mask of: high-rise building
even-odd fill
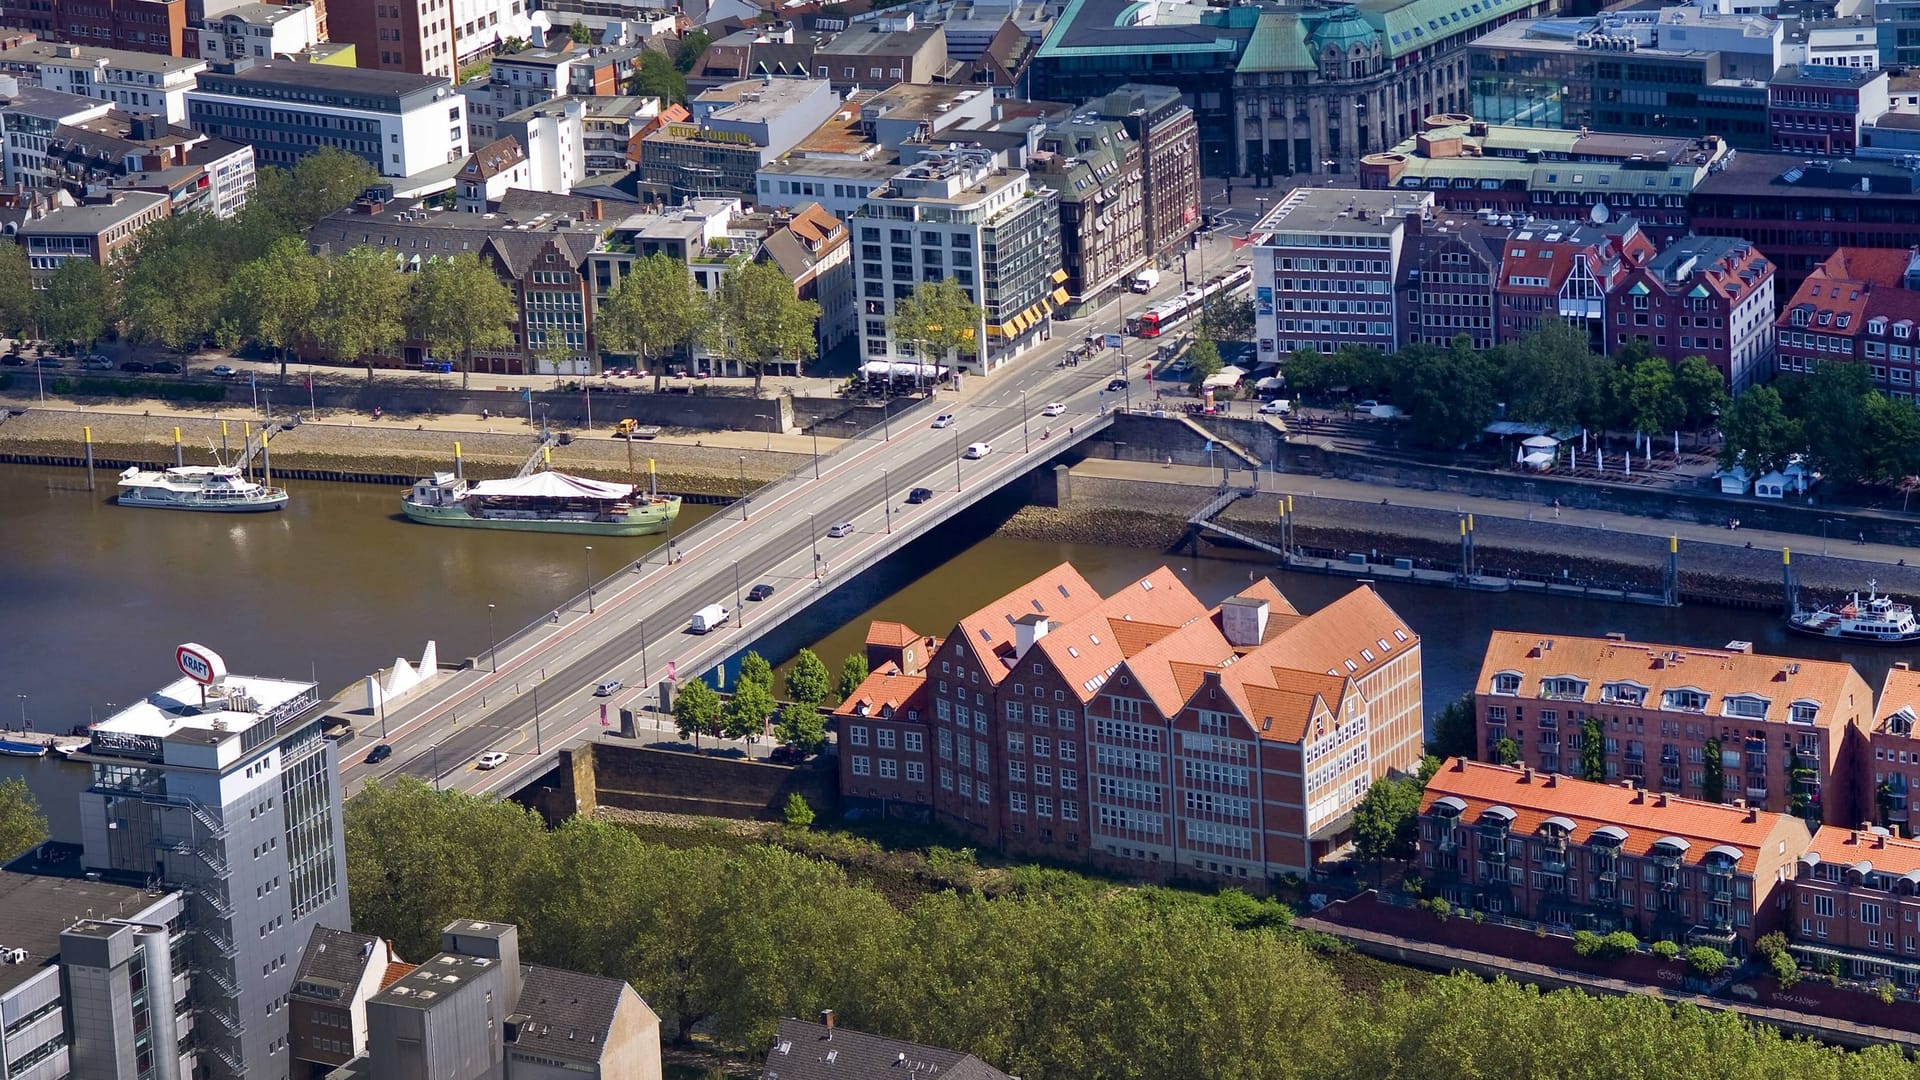
[[[1127,83],[1094,102],[1101,117],[1122,122],[1132,139],[1140,144],[1145,241],[1148,258],[1167,256],[1201,227],[1200,144],[1194,113],[1175,87]]]
[[[353,44],[361,67],[455,79],[463,66],[492,51],[508,39],[532,40],[539,34],[531,16],[533,5],[517,0],[331,0],[324,18],[332,40]]]
[[[211,1077],[286,1077],[291,1071],[287,1002],[303,950],[315,926],[349,926],[340,783],[334,744],[321,735],[322,701],[312,681],[229,674],[217,653],[189,643],[175,650],[181,677],[96,725],[82,761],[92,767],[92,781],[79,799],[84,868],[103,876],[178,888],[186,897],[187,942],[181,967],[189,972],[202,1062]]]

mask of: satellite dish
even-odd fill
[[[1610,210],[1605,202],[1596,202],[1590,212],[1590,219],[1593,224],[1600,225],[1607,223],[1610,217]]]

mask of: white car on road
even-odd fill
[[[480,755],[476,762],[476,767],[481,770],[492,770],[505,763],[508,759],[508,754],[496,751]]]
[[[1046,404],[1042,411],[1042,416],[1047,417],[1057,417],[1063,415],[1066,411],[1066,407],[1063,403],[1057,402]]]
[[[1266,402],[1260,407],[1259,412],[1268,415],[1291,415],[1291,402],[1287,399],[1273,399]]]
[[[992,449],[990,443],[982,442],[976,442],[966,447],[964,456],[969,459],[981,459],[991,453]]]
[[[955,421],[955,416],[951,413],[942,413],[937,416],[931,425],[935,429],[943,429],[951,426]]]

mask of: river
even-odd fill
[[[67,491],[84,477],[77,469],[0,468],[0,544],[0,626],[7,630],[0,654],[0,726],[18,727],[22,708],[40,731],[63,732],[174,678],[172,646],[193,639],[220,651],[235,671],[312,677],[329,693],[403,656],[416,660],[429,638],[449,664],[486,649],[489,603],[500,634],[522,627],[585,587],[587,537],[423,527],[401,518],[396,487],[294,481],[292,503],[283,514],[230,516],[116,508],[105,494]],[[757,645],[776,663],[811,645],[836,670],[842,656],[861,649],[868,621],[883,617],[943,636],[962,615],[1061,561],[1073,562],[1101,591],[1110,591],[1165,562],[1211,603],[1266,569],[1255,561],[1174,556],[1118,545],[1038,543],[995,535],[1019,503],[1007,496],[978,505],[943,530],[846,585]],[[1752,641],[1758,651],[1853,662],[1875,687],[1894,654],[1787,635],[1777,617],[1718,608],[1668,609],[1568,599],[1474,593],[1386,583],[1380,591],[1423,638],[1425,692],[1430,712],[1464,692],[1474,679],[1489,632],[1497,628],[1596,635],[1618,630],[1635,639],[1714,647],[1735,639]],[[86,778],[82,768],[51,760],[0,759],[0,776],[29,775],[60,839],[73,838],[73,797]],[[1276,573],[1275,580],[1297,607],[1311,611],[1354,585],[1343,579]],[[594,572],[603,576],[661,543],[655,538],[592,538]],[[675,527],[683,530],[716,508],[689,504]]]

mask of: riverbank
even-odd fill
[[[453,466],[455,443],[459,444],[467,477],[481,479],[513,476],[534,448],[534,431],[524,419],[447,416],[372,419],[368,416],[321,411],[317,421],[307,420],[274,436],[270,444],[274,472],[283,477],[406,482]],[[231,408],[198,408],[157,401],[80,406],[61,403],[27,407],[0,422],[0,461],[67,465],[85,460],[85,429],[90,428],[97,463],[167,465],[175,463],[175,428],[188,465],[212,463],[215,448],[244,446],[246,425],[260,426],[259,418]],[[644,474],[648,459],[655,461],[658,488],[671,492],[731,497],[783,476],[811,459],[811,444],[799,436],[706,432],[668,434],[632,445],[633,466]],[[628,474],[628,444],[603,426],[598,432],[576,432],[570,445],[552,447],[552,463],[556,469],[591,477],[620,480]],[[822,439],[822,454],[838,446],[838,440]]]

